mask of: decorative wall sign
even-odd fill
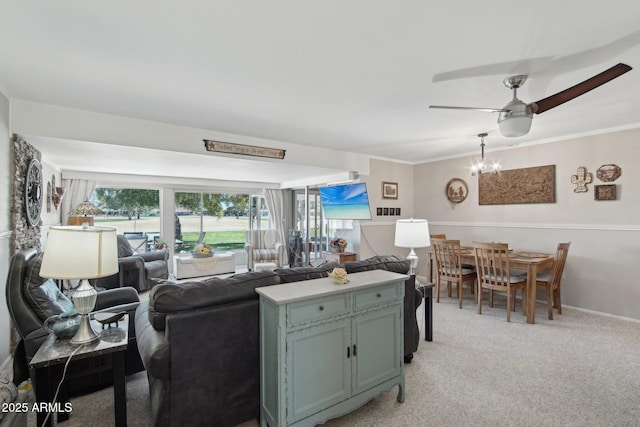
[[[621,168],[614,164],[607,164],[599,167],[596,172],[596,176],[600,181],[607,182],[613,182],[621,176]]]
[[[586,172],[586,167],[580,166],[582,167],[578,167],[576,175],[571,175],[571,183],[575,184],[576,186],[573,191],[577,193],[586,192],[588,191],[586,185],[592,182],[593,178],[592,174]]]
[[[498,174],[478,174],[479,194],[479,205],[538,203],[555,203],[555,165],[542,166],[510,170],[505,170]]]
[[[616,184],[610,184],[608,185],[596,185],[594,188],[594,199],[599,201],[602,200],[616,200]]]
[[[385,199],[398,199],[398,183],[390,182],[382,182],[382,198]]]
[[[466,198],[468,194],[468,188],[467,184],[463,179],[457,178],[451,178],[446,185],[445,190],[447,198],[451,203],[459,203],[463,202]]]
[[[235,154],[271,158],[280,159],[284,159],[286,150],[240,144],[208,140],[204,139],[204,144],[207,151],[231,154]]]

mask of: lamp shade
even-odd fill
[[[430,247],[430,236],[427,219],[405,219],[396,221],[395,238],[395,247],[414,248]]]
[[[58,226],[49,228],[49,230],[40,272],[41,277],[57,279],[87,279],[98,278],[112,275],[118,273],[118,259],[116,229],[108,227]]]
[[[97,207],[87,200],[86,200],[74,207],[69,213],[71,215],[80,215],[84,216],[93,215],[98,215],[103,213],[103,211]]]

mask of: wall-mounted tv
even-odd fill
[[[325,219],[362,220],[371,220],[371,215],[368,195],[365,182],[350,184],[330,186],[319,188],[321,198],[321,202]]]

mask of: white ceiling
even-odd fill
[[[314,2],[294,0],[193,0],[189,1],[113,0],[106,2],[71,0],[48,2],[0,0],[3,22],[0,28],[0,91],[12,98],[291,143],[354,152],[415,163],[479,152],[478,132],[488,132],[487,149],[552,141],[604,131],[640,126],[640,3],[636,0],[541,0],[534,2],[480,1],[370,0],[327,0]],[[517,94],[524,101],[536,101],[584,80],[620,62],[630,65],[634,70],[583,96],[535,117],[528,136],[506,139],[497,132],[496,113],[428,109],[429,104],[502,108],[511,98],[511,92],[501,84],[506,76],[528,73],[529,79]],[[59,156],[63,169],[88,168],[86,150],[105,148],[95,143],[80,151],[84,158],[76,159],[73,150]],[[156,152],[152,166],[166,171],[176,159]],[[102,153],[91,166],[96,172],[109,166]],[[54,141],[41,145],[58,151],[66,142]],[[306,173],[290,167],[288,179]],[[190,157],[186,174],[197,172]]]

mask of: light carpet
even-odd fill
[[[419,347],[411,364],[405,365],[406,381],[406,400],[401,404],[396,401],[397,388],[383,394],[352,413],[328,422],[327,426],[631,426],[640,426],[640,323],[564,308],[562,315],[554,315],[554,320],[547,320],[545,304],[537,304],[536,325],[527,324],[519,304],[510,324],[506,322],[505,299],[496,296],[496,307],[490,308],[485,304],[482,315],[478,315],[472,297],[467,294],[462,309],[457,309],[457,299],[443,296],[439,304],[434,303],[434,335],[432,343],[424,341],[424,318],[422,306],[418,311],[421,334]],[[72,399],[73,411],[71,419],[60,426],[113,426],[113,391],[108,388],[98,392]],[[128,426],[150,426],[147,375],[140,373],[127,380]],[[259,426],[258,420],[242,423],[242,427]]]

